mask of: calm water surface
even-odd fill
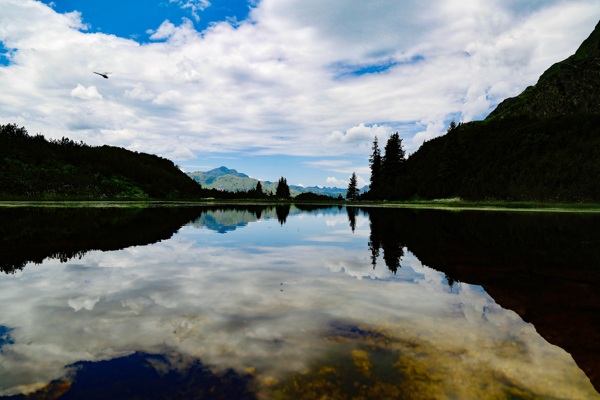
[[[300,398],[521,399],[599,399],[597,380],[599,325],[600,218],[590,215],[424,211],[344,208],[280,207],[149,209],[0,209],[0,252],[0,398],[120,399],[147,398],[296,399]]]

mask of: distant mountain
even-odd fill
[[[214,169],[205,173],[207,177],[217,178],[226,175],[230,175],[242,178],[249,178],[249,176],[245,174],[241,173],[239,173],[234,169],[228,169],[227,167],[223,166],[222,167]]]
[[[245,174],[224,166],[205,172],[197,171],[186,174],[193,179],[206,189],[214,189],[231,192],[242,191],[247,191],[255,188],[259,180],[252,178]],[[320,187],[314,186],[306,187],[290,185],[290,191],[292,198],[301,193],[307,192],[326,195],[336,198],[340,195],[345,198],[347,188],[327,187]],[[277,182],[261,181],[264,193],[270,192],[275,193],[277,186]]]
[[[405,161],[402,171],[395,177],[394,186],[387,189],[384,199],[429,199],[458,197],[471,200],[526,200],[531,201],[600,202],[600,186],[597,181],[600,174],[600,23],[594,31],[573,56],[550,67],[540,78],[537,84],[528,88],[518,96],[504,101],[484,120],[461,124],[444,135],[426,142]],[[373,193],[369,198],[377,198]]]

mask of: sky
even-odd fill
[[[285,0],[0,0],[0,124],[13,123],[51,139],[65,137],[94,146],[112,145],[169,158],[185,172],[206,171],[223,165],[261,180],[276,181],[283,176],[290,185],[347,187],[351,173],[356,172],[359,185],[369,183],[369,160],[375,135],[382,148],[390,134],[398,131],[408,154],[415,152],[424,141],[445,134],[450,121],[463,122],[483,119],[505,98],[515,96],[537,80],[546,69],[574,53],[600,20],[599,0],[438,0],[425,2],[417,0]],[[92,72],[111,72],[107,80]]]

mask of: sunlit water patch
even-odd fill
[[[383,254],[369,252],[369,221],[367,215],[355,215],[352,230],[344,211],[332,213],[300,213],[287,215],[284,222],[274,214],[242,217],[222,212],[189,223],[167,241],[115,251],[92,251],[65,263],[52,258],[0,278],[0,394],[6,396],[45,390],[59,396],[99,394],[107,399],[111,390],[123,392],[118,385],[111,389],[109,382],[125,381],[145,389],[145,398],[160,398],[161,389],[184,393],[234,393],[241,398],[552,398],[589,399],[600,397],[568,353],[546,341],[514,312],[501,307],[480,287],[458,282],[449,285],[446,275],[422,264],[407,248],[402,249],[401,267],[395,272],[383,267]],[[123,370],[139,371],[139,375],[119,375]],[[105,380],[89,381],[90,376],[107,376]]]

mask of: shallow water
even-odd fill
[[[272,207],[117,210],[2,210],[3,238],[0,283],[0,396],[44,395],[48,398],[370,398],[460,399],[537,398],[600,399],[590,380],[595,372],[563,348],[569,348],[569,325],[587,328],[579,333],[585,354],[594,354],[595,348],[585,345],[587,336],[599,335],[594,324],[587,325],[586,313],[597,311],[597,218],[590,216],[552,216],[342,208],[310,209]],[[568,296],[568,317],[564,317],[554,303],[567,301],[549,296],[547,290]],[[552,315],[562,319],[550,325],[543,316]],[[578,282],[576,300],[568,290]],[[546,330],[538,332],[536,321]]]

